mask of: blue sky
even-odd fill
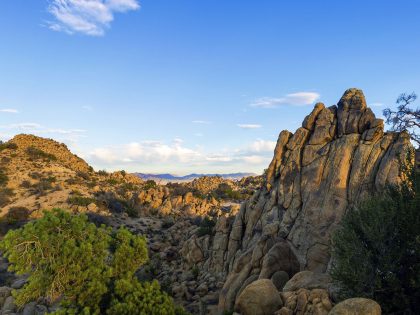
[[[129,171],[185,173],[194,172],[262,172],[268,165],[278,133],[284,129],[294,131],[318,99],[329,106],[337,102],[346,88],[355,87],[363,89],[368,102],[379,117],[384,106],[394,106],[396,97],[402,92],[420,92],[420,4],[419,0],[321,1],[249,1],[89,0],[1,0],[0,8],[0,138],[4,140],[23,132],[53,138],[66,143],[74,152],[83,157],[97,169],[125,169]]]

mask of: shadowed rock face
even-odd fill
[[[299,270],[326,272],[330,259],[330,237],[348,208],[369,195],[382,190],[386,184],[394,184],[400,182],[400,154],[411,145],[407,133],[384,133],[384,125],[382,119],[376,119],[372,111],[368,108],[362,91],[357,89],[349,89],[344,94],[336,106],[326,107],[321,103],[316,104],[313,110],[304,120],[302,126],[293,134],[287,131],[282,131],[279,136],[272,161],[269,166],[265,185],[254,194],[252,198],[243,204],[230,229],[225,255],[223,268],[228,275],[219,299],[219,310],[232,309],[236,298],[243,285],[257,279],[269,278],[276,272],[282,270],[287,272],[290,277]]]

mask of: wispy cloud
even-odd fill
[[[47,8],[48,12],[56,19],[48,22],[48,27],[52,30],[65,32],[69,34],[78,33],[94,36],[102,36],[109,27],[114,18],[114,13],[121,13],[139,9],[140,6],[137,0],[49,0],[49,4]]]
[[[0,112],[7,113],[11,113],[16,114],[20,112],[16,109],[7,108],[5,109],[0,109]]]
[[[72,142],[77,142],[78,138],[85,137],[86,130],[80,129],[51,128],[43,126],[37,123],[27,122],[17,123],[5,125],[0,125],[0,129],[8,130],[8,135],[11,135],[19,133],[29,133],[42,136],[51,135],[55,137],[60,138],[60,140],[66,140]]]
[[[257,129],[263,127],[259,124],[237,124],[237,126],[243,129]]]
[[[253,107],[266,108],[275,108],[282,105],[302,106],[311,104],[320,98],[320,94],[313,92],[298,92],[294,93],[288,94],[283,97],[273,98],[275,97],[263,97],[256,100],[249,105]]]
[[[273,151],[276,143],[273,141],[258,139],[240,148],[218,150],[209,152],[200,147],[190,148],[183,143],[182,139],[176,138],[172,142],[168,143],[150,140],[119,145],[101,147],[93,149],[86,157],[88,161],[98,166],[113,169],[123,168],[135,171],[141,171],[147,168],[162,170],[163,167],[170,167],[171,165],[177,169],[185,169],[198,168],[198,170],[219,170],[228,168],[230,169],[243,170],[257,167],[262,169],[267,166],[272,157]]]
[[[211,121],[201,120],[193,120],[192,123],[197,124],[209,124],[213,123]]]
[[[372,107],[383,107],[384,105],[385,104],[378,102],[374,102],[376,103],[370,103],[369,105]]]

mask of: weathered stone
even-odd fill
[[[331,278],[328,274],[312,272],[313,271],[302,271],[295,274],[284,286],[283,291],[295,291],[301,288],[310,289],[308,290],[317,289],[323,289],[328,290],[328,289],[332,282]]]
[[[381,309],[380,305],[376,302],[372,300],[363,298],[352,298],[344,301],[338,304],[330,311],[329,315],[361,315],[359,314],[368,315],[381,315]]]
[[[271,315],[277,310],[281,308],[283,304],[279,294],[276,288],[272,282],[267,279],[262,279],[253,282],[245,288],[239,296],[234,309],[243,315]]]
[[[330,238],[346,211],[360,200],[383,190],[386,185],[399,183],[404,176],[401,172],[399,154],[411,145],[408,136],[404,133],[384,133],[382,120],[375,118],[373,112],[368,108],[362,91],[355,89],[348,89],[336,106],[328,107],[318,104],[297,131],[292,135],[287,131],[281,133],[276,148],[274,157],[270,165],[266,182],[247,202],[243,204],[231,227],[223,262],[223,266],[227,272],[226,280],[219,299],[219,310],[232,309],[244,282],[252,276],[258,275],[260,279],[269,278],[277,271],[285,271],[292,277],[298,270],[307,270],[315,272],[315,279],[298,285],[309,289],[318,287],[327,289],[328,280],[320,281],[318,274],[324,274],[330,261]],[[286,256],[277,254],[279,244],[285,243],[296,259],[287,261]],[[312,312],[319,308],[316,303],[310,306]]]
[[[287,282],[289,280],[289,276],[287,272],[283,271],[277,271],[272,275],[271,279],[273,283],[279,291],[282,291],[284,286]]]

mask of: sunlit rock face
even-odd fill
[[[357,89],[348,89],[336,105],[328,107],[318,102],[294,134],[288,131],[282,131],[279,136],[272,160],[267,171],[266,182],[241,208],[229,230],[227,245],[224,251],[223,270],[228,274],[219,299],[219,310],[232,309],[238,294],[251,280],[269,278],[277,271],[286,271],[290,277],[301,269],[322,272],[327,270],[330,259],[330,237],[348,208],[368,196],[384,189],[386,184],[395,184],[401,181],[403,175],[400,171],[401,164],[405,161],[402,156],[407,148],[411,146],[408,135],[404,133],[384,133],[383,120],[377,119],[367,104],[362,91]]]

